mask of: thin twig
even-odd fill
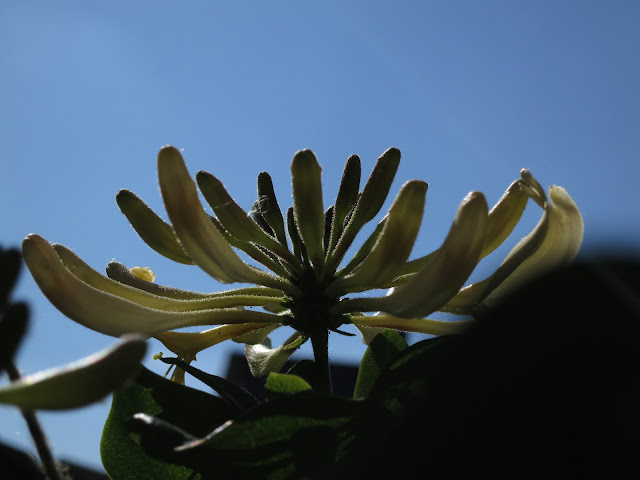
[[[54,458],[49,447],[46,437],[34,411],[26,409],[21,409],[21,412],[27,424],[28,428],[36,446],[37,451],[45,471],[46,476],[50,480],[64,480],[58,469]],[[16,381],[20,379],[20,375],[13,362],[8,362],[5,368],[11,381]]]

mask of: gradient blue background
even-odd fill
[[[221,287],[198,268],[175,264],[152,251],[139,239],[117,207],[114,196],[121,187],[133,190],[166,219],[157,185],[156,153],[166,143],[182,149],[191,173],[204,169],[220,178],[239,204],[248,210],[255,197],[255,178],[262,169],[271,172],[282,209],[290,205],[290,160],[297,149],[312,148],[323,167],[326,206],[333,203],[345,158],[354,153],[361,155],[365,178],[380,154],[391,145],[400,148],[404,156],[391,192],[393,197],[404,181],[417,177],[430,183],[422,232],[413,255],[429,253],[443,241],[461,199],[471,190],[483,191],[492,205],[525,166],[545,185],[563,185],[581,208],[586,225],[582,256],[604,251],[640,252],[640,204],[638,200],[640,136],[640,4],[636,1],[330,1],[218,2],[192,1],[28,2],[0,0],[0,245],[16,246],[32,231],[69,247],[99,271],[111,260],[153,268],[158,283],[210,292]],[[112,343],[113,339],[76,325],[47,303],[25,268],[13,298],[30,302],[33,322],[16,361],[25,374],[80,358]],[[100,468],[99,440],[110,402],[106,401],[73,412],[40,414],[56,456]],[[0,440],[34,451],[25,426],[16,409],[2,407],[0,411]],[[482,262],[476,275],[481,278],[499,263],[512,245],[536,224],[541,211],[532,204],[509,244]],[[202,353],[196,366],[223,376],[229,352],[242,348],[230,342]],[[331,335],[331,358],[356,363],[365,349],[359,339]],[[165,368],[150,358],[163,347],[152,341],[145,365],[159,373]]]

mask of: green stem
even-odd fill
[[[316,372],[319,392],[326,395],[331,395],[332,391],[331,379],[328,352],[328,339],[329,331],[326,329],[318,329],[310,335],[316,367]]]
[[[44,468],[46,475],[49,480],[62,480],[62,477],[57,467],[56,462],[52,454],[43,430],[35,414],[32,410],[24,409],[20,410],[26,422]],[[16,381],[20,379],[20,375],[13,362],[9,362],[5,368],[11,381]]]

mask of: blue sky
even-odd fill
[[[29,232],[66,245],[99,271],[113,258],[129,266],[151,266],[159,283],[211,292],[221,287],[198,268],[175,264],[145,247],[116,206],[115,195],[121,187],[133,190],[166,219],[157,185],[156,156],[159,147],[170,144],[182,149],[190,171],[207,170],[220,178],[239,204],[248,210],[254,200],[256,175],[265,169],[272,175],[281,207],[290,206],[290,162],[297,149],[312,148],[322,165],[326,205],[333,203],[345,160],[352,152],[360,155],[366,177],[380,154],[392,145],[403,152],[391,197],[406,180],[417,178],[429,182],[426,210],[415,256],[427,253],[442,243],[461,199],[471,190],[483,191],[491,205],[525,167],[544,185],[563,185],[582,210],[586,231],[581,256],[606,251],[640,252],[640,203],[636,194],[640,177],[640,61],[640,4],[635,1],[432,1],[219,2],[192,1],[28,2],[0,1],[0,176],[1,246],[17,246]],[[31,303],[32,325],[17,359],[25,374],[80,358],[112,343],[113,339],[77,326],[48,304],[25,269],[14,297]],[[77,411],[40,415],[57,456],[99,468],[99,437],[109,406],[109,400]],[[26,427],[15,409],[0,408],[0,439],[33,451]],[[540,211],[530,206],[514,238],[480,265],[478,275],[492,271],[509,249],[536,224]],[[359,339],[331,336],[331,357],[338,361],[357,362],[365,349]],[[223,376],[228,353],[242,347],[229,343],[202,353],[196,366]],[[164,369],[149,357],[163,348],[152,342],[146,365],[159,373]]]

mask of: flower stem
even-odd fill
[[[45,435],[34,411],[26,409],[20,409],[25,420],[36,447],[46,475],[49,480],[63,480],[50,449]],[[20,374],[13,362],[9,362],[5,367],[11,381],[16,381],[20,379]]]
[[[316,377],[318,384],[319,393],[327,395],[331,395],[332,391],[330,368],[328,354],[328,339],[329,331],[326,329],[317,329],[310,335],[316,367]]]

